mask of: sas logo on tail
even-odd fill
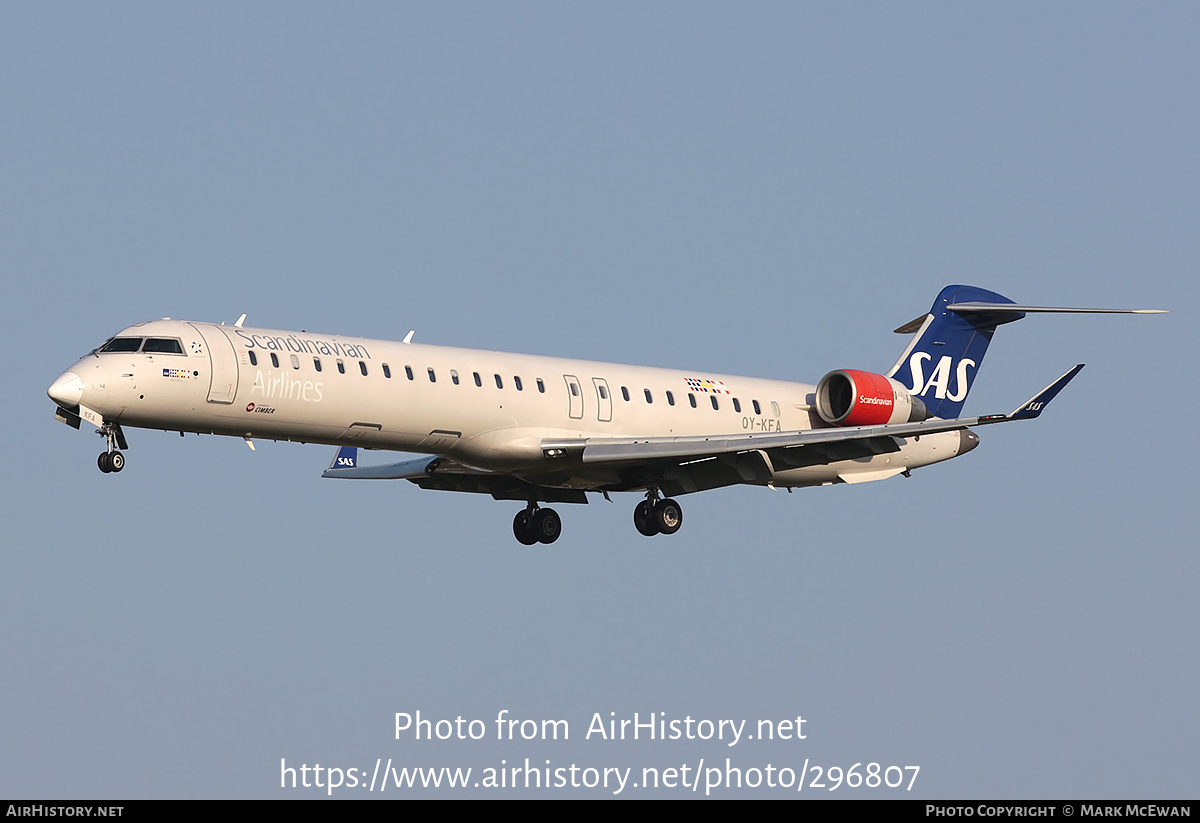
[[[955,371],[952,366],[954,360],[950,355],[942,356],[926,381],[924,374],[923,362],[933,360],[930,353],[917,351],[911,357],[908,363],[913,380],[912,389],[915,396],[926,396],[932,387],[936,399],[949,399],[954,402],[961,402],[966,398],[970,385],[967,369],[976,366],[976,362],[965,358],[959,361]],[[952,371],[955,378],[956,390],[951,394],[949,387]]]

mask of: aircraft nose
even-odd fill
[[[80,405],[85,385],[79,376],[72,372],[68,371],[57,378],[47,390],[47,395],[61,406],[68,408]]]
[[[958,455],[962,455],[972,450],[978,446],[980,441],[978,435],[968,429],[960,430],[960,442]]]

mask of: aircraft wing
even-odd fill
[[[587,503],[583,489],[548,487],[530,483],[512,475],[493,472],[459,463],[451,459],[434,455],[425,455],[394,463],[368,466],[358,466],[357,447],[344,446],[340,448],[328,469],[322,473],[322,478],[345,479],[406,479],[424,489],[481,493],[490,494],[496,499],[508,500]]]
[[[656,485],[666,494],[676,495],[742,483],[765,483],[777,471],[900,451],[897,439],[1036,417],[1084,366],[1079,364],[1010,413],[944,420],[935,418],[920,422],[721,436],[562,439],[542,441],[542,452],[552,473],[561,460],[563,477],[572,475],[571,465],[611,476],[595,490],[618,490]],[[395,463],[371,466],[358,466],[356,447],[342,447],[322,477],[348,479],[406,479],[425,489],[486,493],[500,499],[587,503],[585,490],[530,482],[510,474],[491,472],[430,454]],[[896,475],[901,469],[860,477],[864,480]]]
[[[465,467],[446,458],[433,455],[425,455],[399,462],[380,465],[358,466],[357,447],[343,446],[339,450],[329,467],[321,476],[325,478],[354,479],[402,479],[415,480],[429,476],[435,471],[440,472],[478,474],[488,474],[482,470]]]
[[[833,460],[851,459],[896,451],[900,448],[893,438],[918,436],[1010,421],[1037,418],[1048,404],[1083,367],[1080,363],[1011,413],[945,420],[931,419],[920,422],[817,429],[787,432],[716,436],[627,438],[591,438],[544,441],[541,448],[548,459],[575,457],[585,465],[636,465],[650,463],[681,465],[687,463],[757,452],[771,462],[766,468],[795,468]],[[756,473],[753,464],[733,467],[743,475],[743,482],[749,482],[746,472]]]

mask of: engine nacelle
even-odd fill
[[[830,424],[840,426],[872,425],[923,421],[931,416],[922,400],[911,395],[906,387],[896,381],[878,374],[855,370],[838,370],[826,374],[821,380],[816,390],[817,411],[822,420]]]

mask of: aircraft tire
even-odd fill
[[[514,535],[519,542],[528,546],[538,543],[538,537],[533,528],[528,511],[522,510],[515,517],[513,523],[513,529]]]
[[[659,533],[659,528],[655,518],[653,509],[649,501],[644,500],[635,507],[634,514],[634,524],[638,532],[647,537],[652,537]]]
[[[108,452],[102,452],[98,457],[97,464],[100,471],[104,473],[109,473],[113,471]]]
[[[109,459],[108,461],[113,473],[120,472],[124,467],[125,463],[125,459],[123,455],[120,451],[114,451],[109,455]]]
[[[541,543],[550,544],[556,541],[561,534],[562,528],[561,519],[555,510],[548,508],[541,508],[536,511],[533,518],[533,531]]]
[[[654,507],[654,521],[661,533],[668,535],[676,533],[682,525],[683,519],[682,509],[677,502],[672,499],[667,498],[658,501]]]

